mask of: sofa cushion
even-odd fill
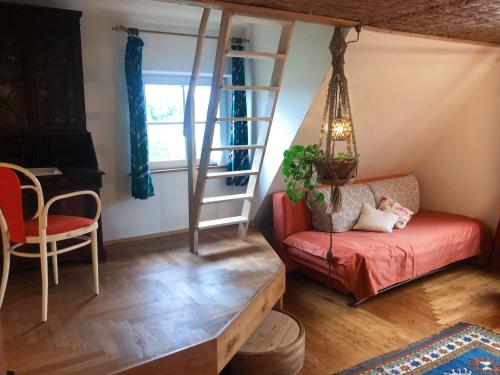
[[[478,255],[482,246],[485,251],[491,243],[491,237],[487,227],[478,220],[458,215],[432,211],[422,210],[408,223],[407,228],[390,233],[380,233],[351,231],[333,234],[333,250],[334,260],[332,271],[334,277],[342,280],[342,284],[355,295],[358,300],[374,295],[380,290],[395,284],[427,273],[457,261]],[[318,265],[323,264],[323,274],[328,275],[328,264],[326,260],[330,242],[330,234],[314,231],[302,231],[289,236],[284,240],[288,253],[293,261],[300,262],[295,251],[301,251],[318,258]]]
[[[419,187],[417,178],[413,175],[409,175],[401,177],[367,183],[373,193],[377,208],[383,196],[387,196],[398,202],[403,206],[416,213],[419,211],[419,205],[420,201],[419,194]]]
[[[367,184],[353,184],[340,187],[342,195],[341,212],[332,214],[333,226],[333,232],[343,232],[351,230],[354,225],[357,221],[361,212],[362,207],[364,203],[375,208],[375,202],[373,194]],[[319,231],[326,232],[330,232],[330,217],[328,212],[330,207],[331,187],[321,187],[320,190],[325,196],[323,203],[319,204],[315,203],[311,195],[307,197],[309,206],[311,207],[313,228]]]

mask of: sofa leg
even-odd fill
[[[347,303],[347,306],[352,307],[356,307],[358,306],[370,298],[371,297],[369,297],[359,300],[355,300],[351,302]]]

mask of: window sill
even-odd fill
[[[176,167],[174,168],[164,168],[154,169],[150,170],[150,173],[153,174],[174,173],[177,172],[185,172],[189,169],[186,167]],[[210,169],[227,169],[227,165],[214,165],[207,167]],[[196,168],[199,169],[199,167]]]

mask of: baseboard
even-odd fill
[[[189,231],[189,228],[183,228],[185,229],[181,229],[169,231],[145,235],[135,236],[111,240],[104,241],[104,246],[125,243],[129,242],[136,241],[151,239],[163,237],[186,233]]]

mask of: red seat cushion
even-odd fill
[[[49,215],[47,221],[47,235],[52,235],[66,232],[86,227],[92,224],[94,220],[83,217],[60,215]],[[36,219],[28,220],[24,222],[25,228],[26,236],[38,236],[38,218]]]

